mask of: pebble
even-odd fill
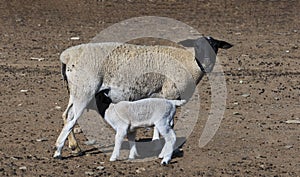
[[[95,168],[98,170],[104,170],[106,168],[103,166],[99,166]]]
[[[35,140],[38,142],[48,141],[48,139],[46,138],[40,138]]]
[[[86,171],[85,174],[90,176],[94,175],[94,172],[88,171]]]
[[[241,113],[237,112],[233,112],[233,115],[241,115]]]
[[[32,58],[29,59],[34,60],[42,61],[46,59],[44,58],[30,57]]]
[[[79,40],[81,38],[77,36],[76,37],[72,37],[69,39],[74,40]]]
[[[26,166],[22,166],[18,168],[21,170],[27,170],[27,167]]]
[[[291,145],[287,145],[283,147],[287,148],[285,149],[290,149],[294,147]]]
[[[145,171],[145,168],[142,167],[138,169],[137,168],[136,173],[142,173],[140,172]]]
[[[74,133],[77,134],[82,132],[82,129],[77,127],[75,128],[74,129]]]
[[[245,98],[250,96],[250,94],[246,93],[247,94],[242,94],[242,97],[246,97]]]
[[[96,140],[88,140],[90,141],[85,141],[84,144],[87,145],[92,145],[96,144]]]
[[[298,119],[294,120],[287,120],[286,123],[289,124],[300,124],[300,120],[296,120]]]
[[[24,90],[23,90],[23,89],[19,91],[22,93],[25,93],[29,91],[24,89]]]
[[[56,111],[57,110],[60,110],[61,108],[61,106],[55,106]]]

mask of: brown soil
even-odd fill
[[[46,1],[24,0],[26,1],[4,1],[0,3],[0,74],[1,78],[0,97],[1,108],[0,115],[0,176],[87,176],[87,172],[93,176],[135,176],[296,176],[300,176],[300,141],[299,124],[287,124],[286,120],[300,119],[299,89],[300,91],[300,51],[299,47],[300,37],[300,1],[265,1],[261,0],[241,1],[236,0],[216,1],[180,1],[172,0],[160,2],[154,1],[108,1],[84,0],[62,1],[58,0]],[[188,24],[204,34],[228,41],[235,45],[232,49],[220,52],[222,66],[225,71],[228,92],[227,105],[223,121],[212,141],[202,149],[197,145],[210,108],[210,97],[208,77],[204,77],[199,88],[203,102],[198,123],[183,148],[184,156],[174,158],[171,164],[165,167],[159,165],[160,159],[144,162],[130,162],[126,161],[110,162],[108,155],[83,144],[86,139],[82,133],[77,135],[82,148],[89,151],[83,156],[72,156],[63,160],[52,159],[54,143],[62,127],[61,115],[68,101],[68,94],[60,75],[59,54],[68,47],[88,42],[98,33],[106,27],[126,19],[146,15],[170,17]],[[70,151],[66,146],[63,150],[63,156],[70,156]],[[31,57],[45,58],[41,61],[31,59]],[[69,40],[75,36],[79,36],[81,40]],[[251,94],[246,98],[240,95]],[[96,169],[102,165],[104,169]],[[36,141],[41,138],[45,141]]]

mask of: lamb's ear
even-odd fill
[[[186,39],[188,40],[184,40],[177,43],[180,44],[185,47],[194,47],[195,45],[195,41],[197,40],[193,39]]]
[[[218,41],[218,48],[224,49],[228,49],[232,47],[233,47],[233,45],[224,41]]]

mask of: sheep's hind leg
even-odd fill
[[[68,145],[69,147],[72,151],[72,153],[77,154],[81,154],[81,150],[78,144],[74,134],[74,131],[72,130],[69,135],[68,138],[69,145]],[[63,114],[62,117],[64,121],[64,126],[67,122],[67,118],[69,117],[74,117],[74,115],[72,109],[73,103],[72,105],[71,97],[68,105],[67,108]],[[71,119],[73,118],[69,118]]]
[[[127,135],[130,147],[129,159],[135,159],[136,156],[139,156],[137,152],[135,139],[136,135],[136,131],[132,132],[129,132],[128,135]]]
[[[66,122],[56,142],[56,150],[53,157],[56,158],[61,158],[61,151],[64,144],[66,140],[73,128],[76,122],[83,112],[90,100],[88,97],[82,97],[84,98],[74,100],[73,103],[73,105],[70,109],[74,115],[70,116],[69,114],[66,121]]]

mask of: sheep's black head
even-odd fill
[[[203,72],[210,72],[212,71],[216,61],[216,56],[219,48],[226,49],[230,48],[233,46],[232,45],[224,41],[217,40],[211,37],[202,37],[198,39],[195,42],[194,49],[195,47],[195,54],[196,60],[199,66]]]
[[[228,49],[234,46],[224,41],[217,40],[211,37],[202,37],[195,40],[189,39],[178,43],[186,47],[194,47],[196,60],[199,66],[203,72],[210,72],[212,71],[216,61],[216,56],[219,48],[224,49]]]

